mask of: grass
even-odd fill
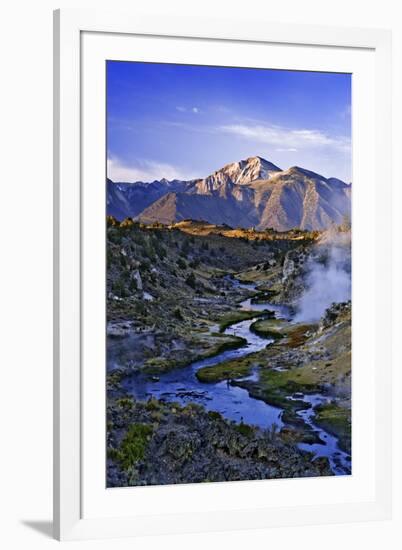
[[[287,338],[287,346],[293,348],[298,347],[305,343],[309,336],[311,332],[316,329],[316,325],[306,324],[298,324],[291,326],[287,329],[285,334]]]
[[[218,333],[214,333],[211,335],[215,338],[225,338],[225,340],[221,342],[217,342],[210,347],[207,352],[200,355],[199,359],[209,358],[224,352],[224,351],[236,349],[243,347],[247,345],[247,339],[237,336],[227,335],[223,335]]]
[[[143,371],[149,374],[161,374],[177,368],[185,367],[192,363],[200,360],[209,358],[229,350],[237,349],[247,345],[247,340],[241,337],[232,335],[226,335],[218,333],[212,333],[206,338],[194,342],[194,347],[203,347],[206,349],[188,354],[182,360],[174,359],[170,359],[162,356],[158,357],[153,357],[147,360],[143,367]]]
[[[316,382],[311,374],[311,372],[303,367],[299,367],[284,371],[276,371],[272,369],[265,369],[260,372],[260,381],[263,391],[270,391],[278,389],[286,390],[287,394],[296,391],[310,390],[315,388]]]
[[[149,374],[158,374],[163,373],[178,367],[183,366],[188,363],[181,362],[175,359],[169,359],[165,357],[153,357],[146,360],[143,367],[143,371]]]
[[[236,274],[236,278],[241,282],[246,283],[256,283],[258,286],[258,291],[263,289],[268,290],[271,296],[281,290],[281,282],[278,283],[278,278],[281,278],[282,273],[282,269],[280,265],[278,265],[265,270],[252,268]]]
[[[274,296],[278,293],[276,292],[278,291],[267,290],[259,292],[259,294],[254,297],[251,298],[251,304],[263,304],[267,302]]]
[[[339,442],[341,447],[348,452],[350,452],[351,444],[351,410],[332,403],[325,404],[315,407],[316,415],[314,420],[316,424],[339,438]]]
[[[242,358],[227,361],[208,367],[203,367],[196,372],[196,376],[199,381],[206,383],[213,383],[225,380],[229,380],[247,376],[251,373],[251,369],[255,366],[256,357],[258,353],[250,354]]]
[[[240,424],[238,424],[235,426],[238,432],[242,435],[249,438],[253,436],[255,432],[254,428],[253,427],[243,423],[242,421]]]
[[[263,311],[247,311],[237,310],[239,311],[234,311],[227,314],[222,317],[219,322],[219,329],[221,333],[227,328],[235,323],[263,316],[266,313]]]
[[[260,319],[251,324],[250,330],[259,336],[263,338],[278,340],[284,338],[284,335],[278,329],[278,320],[272,319]]]
[[[120,463],[122,469],[127,470],[131,469],[138,462],[144,458],[146,448],[154,430],[151,425],[137,423],[130,426],[118,449],[109,448],[108,453],[109,458]]]

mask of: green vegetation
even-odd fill
[[[313,374],[311,370],[304,367],[298,367],[283,371],[279,371],[267,368],[260,371],[260,383],[263,394],[264,395],[269,398],[272,393],[278,398],[283,393],[284,397],[295,392],[308,392],[317,389]]]
[[[193,272],[189,273],[191,274],[188,274],[185,281],[187,285],[194,289],[196,286],[196,280],[195,276]]]
[[[247,345],[247,340],[241,337],[216,333],[212,333],[195,343],[199,349],[195,352],[188,351],[187,354],[183,354],[180,360],[176,358],[168,358],[164,356],[156,357],[151,357],[144,362],[143,371],[149,374],[159,374],[177,368],[185,367],[189,364],[193,362],[215,356],[225,351],[239,348]]]
[[[147,411],[155,411],[160,409],[161,407],[160,403],[155,397],[151,397],[147,402],[145,406]]]
[[[230,350],[237,349],[247,345],[247,339],[238,336],[228,335],[223,335],[219,333],[212,333],[211,336],[215,341],[212,345],[209,346],[207,352],[203,353],[200,358],[204,358],[212,357],[221,353],[225,351]],[[219,339],[223,339],[220,343]]]
[[[226,225],[219,228],[200,222],[185,221],[168,227],[157,223],[147,225],[128,219],[120,223],[112,217],[107,218],[107,290],[108,302],[107,307],[108,321],[120,321],[126,319],[135,319],[144,326],[163,332],[170,341],[177,338],[187,340],[201,325],[214,320],[223,321],[222,332],[230,323],[253,317],[259,313],[238,313],[225,315],[221,306],[223,301],[235,310],[238,296],[230,290],[222,276],[228,273],[252,273],[254,278],[261,272],[253,271],[253,266],[260,265],[267,268],[260,282],[272,286],[280,276],[280,264],[286,252],[300,246],[299,239],[287,239],[281,234],[265,239],[265,232],[251,231],[252,238],[236,238],[237,233]],[[267,257],[274,258],[278,266],[274,269],[268,269]],[[150,294],[154,300],[144,300],[144,292]],[[258,236],[258,244],[254,246]],[[179,305],[181,316],[177,310]]]
[[[269,289],[265,289],[267,290],[262,291],[256,296],[251,298],[251,304],[263,304],[267,302],[273,297],[278,294],[278,291],[273,290]]]
[[[148,226],[128,220],[121,224],[109,218],[108,225],[107,313],[110,336],[130,335],[135,341],[135,353],[131,363],[122,364],[118,372],[108,374],[107,383],[114,401],[112,424],[108,423],[108,433],[112,432],[108,454],[115,462],[112,469],[126,472],[129,479],[138,474],[136,466],[146,456],[148,444],[154,433],[169,420],[174,427],[178,416],[188,428],[188,416],[200,417],[206,413],[204,409],[197,410],[192,403],[182,409],[175,405],[164,406],[154,398],[145,403],[126,398],[122,390],[121,379],[134,373],[131,364],[157,382],[163,382],[163,373],[247,345],[245,338],[224,334],[225,329],[239,322],[247,321],[251,331],[260,336],[274,341],[258,352],[246,354],[242,357],[200,369],[195,374],[201,382],[211,383],[227,380],[229,385],[243,387],[253,397],[284,409],[283,419],[286,425],[280,432],[274,426],[270,434],[264,432],[264,441],[278,439],[283,444],[287,430],[290,444],[301,441],[314,442],[317,438],[297,412],[309,406],[296,393],[322,393],[329,383],[337,404],[315,409],[317,424],[340,437],[344,448],[350,447],[350,403],[350,310],[334,311],[320,327],[308,324],[293,324],[282,319],[275,319],[273,311],[243,311],[238,304],[249,298],[253,304],[286,301],[282,273],[285,254],[305,256],[305,247],[317,237],[298,231],[285,233],[251,231],[221,227],[215,230],[207,224],[188,222],[176,228],[154,224]],[[242,423],[230,427],[234,447],[243,439],[238,434],[255,439],[260,436],[260,431]],[[221,424],[226,431],[225,420],[219,413],[209,412],[205,420],[215,428]],[[230,284],[228,274],[241,281],[255,283],[249,289]]]
[[[221,333],[227,328],[232,325],[238,322],[251,319],[262,316],[266,314],[265,312],[253,311],[237,310],[224,315],[219,321],[219,329]]]
[[[304,344],[313,331],[317,328],[315,325],[307,324],[295,324],[297,325],[292,325],[287,328],[284,334],[287,338],[286,345],[291,348],[295,348],[300,346]]]
[[[203,367],[196,372],[197,377],[201,382],[210,383],[218,382],[224,380],[230,380],[248,376],[251,372],[251,370],[255,364],[256,358],[258,358],[259,353],[254,353],[241,358],[227,361],[208,367]]]
[[[244,436],[249,438],[253,436],[255,432],[254,428],[242,422],[241,423],[236,425],[236,428],[239,433]]]
[[[250,330],[259,336],[269,339],[278,340],[284,338],[284,336],[278,328],[278,320],[272,319],[260,319],[251,324]]]
[[[340,445],[348,452],[350,452],[351,446],[351,413],[350,409],[338,406],[334,403],[329,403],[315,407],[316,414],[315,419],[315,423],[319,426],[338,437]]]
[[[125,287],[124,282],[120,279],[118,279],[114,281],[111,288],[112,292],[115,296],[122,297],[125,295]]]
[[[179,257],[177,261],[177,264],[179,268],[185,270],[187,268],[187,264],[183,258]]]
[[[136,423],[138,424],[133,424],[129,427],[126,435],[122,441],[118,449],[108,448],[108,455],[111,459],[119,462],[123,470],[128,470],[133,467],[136,463],[144,458],[147,445],[153,433],[153,429],[151,425]]]
[[[183,320],[183,316],[180,308],[178,306],[174,311],[174,316],[177,320],[181,321]]]
[[[127,411],[131,410],[134,404],[133,400],[131,398],[123,397],[124,398],[120,398],[116,401],[119,407]]]
[[[219,412],[215,411],[208,411],[208,413],[207,413],[209,417],[210,418],[214,420],[222,420],[222,416]]]

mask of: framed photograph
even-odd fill
[[[390,288],[391,178],[390,35],[389,31],[283,25],[262,21],[148,17],[126,14],[65,10],[55,12],[55,172],[55,367],[54,522],[56,539],[76,539],[383,519],[391,514],[391,426]]]

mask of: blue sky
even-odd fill
[[[259,154],[284,169],[297,165],[317,172],[327,177],[334,176],[349,182],[351,178],[351,76],[344,74],[160,64],[108,61],[107,66],[107,96],[108,176],[115,181],[150,181],[164,177],[168,179],[188,179],[206,176],[226,164]]]

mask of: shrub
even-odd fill
[[[179,320],[181,321],[183,320],[183,316],[180,308],[178,306],[174,311],[174,317]]]
[[[196,280],[195,276],[193,272],[192,272],[187,276],[185,281],[187,285],[188,285],[192,288],[195,288],[196,284]]]
[[[121,278],[115,281],[112,285],[112,292],[117,296],[122,298],[130,296],[124,280]]]
[[[133,235],[133,239],[135,243],[141,246],[144,246],[145,244],[145,240],[144,236],[140,233],[136,233]]]
[[[130,410],[133,406],[133,400],[130,398],[124,397],[119,399],[118,398],[117,402],[120,408],[127,410]]]
[[[129,428],[126,435],[122,441],[118,449],[109,449],[108,454],[111,459],[119,462],[124,470],[128,470],[133,467],[136,463],[144,458],[146,448],[153,431],[152,427],[146,424],[141,424],[132,424]]]
[[[270,442],[274,442],[276,439],[277,435],[279,432],[279,426],[274,422],[271,426],[270,428],[267,428],[266,433],[267,438]]]
[[[213,420],[222,420],[222,418],[221,414],[215,411],[208,411],[208,416]]]
[[[184,256],[187,256],[191,249],[189,242],[186,240],[182,243],[181,251]]]
[[[143,257],[148,259],[152,262],[154,262],[156,259],[155,251],[150,243],[148,243],[144,248],[143,246],[142,253]]]
[[[115,228],[113,228],[108,230],[108,237],[111,242],[115,244],[118,244],[120,241],[120,237],[117,229]]]
[[[249,437],[253,435],[254,433],[254,431],[252,427],[242,422],[240,424],[236,426],[236,427],[240,434],[246,437]]]
[[[189,263],[189,267],[193,269],[196,269],[200,264],[200,260],[198,259],[194,259]]]
[[[177,263],[178,267],[183,270],[187,268],[187,264],[186,263],[182,258],[178,258]]]
[[[167,253],[166,248],[162,245],[158,243],[158,244],[155,245],[155,251],[158,256],[160,259],[164,259],[166,257]]]
[[[159,402],[155,397],[151,397],[147,402],[146,405],[146,409],[149,411],[153,411],[158,410],[162,407],[161,406]]]
[[[142,315],[146,315],[147,311],[146,305],[145,305],[143,301],[138,301],[136,304],[136,310],[138,314]]]
[[[137,287],[138,288],[136,279],[132,278],[129,283],[129,290],[133,293],[135,293],[137,291]]]

